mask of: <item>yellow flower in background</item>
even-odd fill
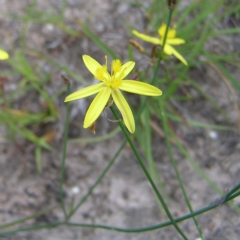
[[[5,60],[9,58],[9,57],[8,53],[0,49],[0,60]]]
[[[91,57],[87,55],[83,55],[83,61],[88,70],[93,74],[95,78],[101,82],[88,87],[82,89],[73,93],[66,97],[65,102],[71,101],[87,97],[98,93],[96,97],[95,97],[87,111],[84,121],[83,128],[89,128],[95,121],[100,115],[106,106],[107,102],[112,98],[122,115],[125,124],[128,130],[132,133],[135,131],[135,123],[133,115],[131,110],[127,102],[122,94],[120,90],[122,90],[133,93],[138,94],[149,96],[158,96],[162,95],[161,90],[149,84],[133,80],[123,80],[131,71],[135,67],[135,62],[130,61],[124,64],[118,59],[112,61],[111,68],[111,73],[108,72],[107,67],[107,56],[106,59],[106,64],[104,65],[99,64],[96,60]]]
[[[173,55],[180,60],[183,64],[187,65],[187,62],[180,53],[179,53],[170,45],[178,45],[186,43],[184,39],[176,38],[176,32],[175,28],[169,28],[168,33],[166,38],[166,42],[164,48],[164,53],[168,55]],[[146,35],[139,32],[135,30],[132,31],[133,34],[143,40],[154,44],[157,45],[162,45],[167,26],[165,25],[167,24],[162,24],[158,31],[160,38],[157,38]]]

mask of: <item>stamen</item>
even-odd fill
[[[122,63],[121,62],[119,59],[115,59],[117,60],[113,60],[112,63],[112,71],[115,75],[115,73],[120,71]]]
[[[107,71],[108,65],[108,59],[106,55],[105,54],[106,65],[105,63],[106,69]]]

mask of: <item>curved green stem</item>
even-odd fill
[[[171,144],[169,138],[168,128],[167,123],[167,118],[164,109],[163,105],[163,101],[161,101],[160,104],[160,109],[162,121],[165,137],[168,153],[177,178],[186,203],[191,213],[193,213],[193,210],[191,204],[189,200],[185,189],[179,172],[177,167],[176,162],[173,155]],[[203,235],[203,233],[200,227],[196,218],[194,217],[193,216],[193,220],[200,235],[202,239],[205,239]]]
[[[76,206],[73,211],[74,211],[74,214],[78,208],[85,202],[92,192],[93,190],[98,184],[106,174],[112,165],[111,163],[115,161],[116,160],[112,160],[116,157],[115,156],[117,157],[126,144],[128,140],[124,140],[122,144],[118,150],[116,154],[104,171],[92,186],[89,190],[87,194],[82,198]],[[154,69],[153,73],[153,77],[151,81],[151,84],[155,83],[157,79],[157,73],[158,73],[161,61],[161,58],[159,58],[156,66]],[[136,117],[136,122],[138,122],[143,111],[146,106],[147,100],[149,98],[145,97],[140,107],[140,109]],[[172,15],[172,11],[169,11],[169,14],[167,24],[167,30],[164,38],[163,47],[163,49],[166,41],[167,31],[168,31],[171,20]],[[68,217],[70,217],[73,215],[72,213],[72,211]]]
[[[168,217],[176,229],[183,238],[187,240],[187,238],[180,228],[179,228],[171,214],[161,194],[158,190],[149,173],[143,162],[143,161],[140,156],[125,127],[121,121],[118,122],[128,142],[132,149],[132,150],[136,157],[142,169],[151,185],[155,193],[163,207]],[[111,110],[113,114],[116,119],[120,119],[117,113],[113,107],[110,107]]]
[[[60,226],[63,225],[73,227],[80,227],[97,228],[114,231],[124,232],[127,233],[137,233],[149,231],[158,229],[172,225],[172,221],[169,221],[147,227],[139,228],[129,229],[110,226],[98,224],[86,224],[82,223],[66,222],[57,222],[46,224],[44,224],[32,227],[25,228],[21,228],[10,231],[0,233],[0,237],[5,237],[20,232],[33,231]],[[194,212],[175,219],[176,224],[177,223],[183,221],[198,215],[202,214],[219,206],[220,205],[214,204],[212,204],[208,206],[198,210]],[[227,198],[225,198],[221,204],[223,204],[239,196],[240,196],[240,192],[236,192],[238,193],[233,194]]]

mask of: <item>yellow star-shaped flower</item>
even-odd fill
[[[0,60],[5,60],[9,58],[9,57],[8,53],[0,49]]]
[[[89,128],[93,124],[100,115],[106,106],[107,102],[111,97],[122,114],[123,120],[128,130],[132,133],[135,131],[135,123],[133,115],[131,110],[127,102],[122,94],[120,90],[122,90],[133,93],[138,94],[149,96],[158,96],[162,95],[161,90],[149,84],[133,80],[123,80],[131,71],[134,68],[135,64],[134,62],[130,61],[124,64],[118,59],[112,61],[111,68],[111,73],[108,72],[107,67],[107,56],[106,59],[106,64],[104,65],[99,64],[96,60],[91,57],[87,55],[83,55],[83,61],[88,70],[92,73],[97,80],[101,81],[101,83],[98,83],[75,92],[66,97],[65,102],[71,101],[87,97],[92,95],[98,93],[92,102],[86,114],[84,121],[83,128]]]
[[[186,43],[184,39],[176,38],[176,32],[175,28],[169,28],[168,33],[166,38],[166,42],[164,48],[164,53],[168,55],[173,55],[180,60],[183,64],[187,65],[187,62],[180,53],[179,53],[170,45],[178,45]],[[133,34],[143,40],[154,44],[157,45],[163,45],[163,41],[167,26],[165,25],[167,24],[162,24],[158,31],[160,38],[157,38],[146,35],[139,32],[135,30],[132,31]]]

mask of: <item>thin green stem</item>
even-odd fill
[[[5,232],[0,233],[0,237],[5,237],[20,232],[33,231],[60,226],[63,225],[73,227],[80,227],[97,228],[114,231],[116,231],[128,233],[138,233],[143,232],[150,231],[173,225],[171,221],[167,221],[162,223],[146,227],[129,229],[110,226],[98,224],[86,224],[82,223],[64,222],[57,222],[46,224],[38,225],[33,227],[23,228],[16,229],[11,231]],[[203,213],[218,207],[220,205],[214,204],[212,204],[208,206],[201,209],[197,210],[194,212],[175,219],[176,224],[177,223],[183,221],[198,215],[203,214]],[[223,204],[239,196],[240,196],[240,192],[238,192],[226,198],[225,198],[221,204]]]
[[[187,238],[180,228],[179,228],[171,214],[161,194],[158,190],[149,173],[143,162],[143,161],[140,156],[125,127],[121,121],[118,122],[128,142],[132,149],[132,150],[136,157],[142,169],[151,185],[155,193],[163,207],[168,217],[171,221],[174,226],[181,236],[186,240],[187,240]],[[119,119],[119,117],[117,113],[113,107],[110,107],[111,110],[113,114],[116,119]]]
[[[70,104],[68,103],[66,103],[66,116],[64,132],[63,143],[63,151],[61,165],[60,185],[60,197],[62,209],[64,213],[65,219],[67,219],[67,213],[64,201],[63,190],[63,185],[65,177],[65,166],[66,160],[67,142],[68,138],[69,122],[70,108]],[[71,94],[70,93],[70,85],[68,82],[67,87],[67,95]]]
[[[20,224],[27,221],[32,219],[36,219],[38,217],[45,215],[50,212],[55,208],[57,208],[55,207],[57,206],[53,207],[49,209],[39,212],[24,218],[8,223],[1,225],[0,224],[0,229],[9,228],[14,226],[15,225]]]
[[[68,217],[69,219],[79,208],[87,199],[90,196],[94,189],[100,182],[106,174],[113,164],[121,152],[125,145],[127,141],[125,140],[122,144],[121,146],[115,154],[114,156],[107,166],[103,171],[99,177],[93,185],[91,186],[86,194],[74,208],[70,213]]]
[[[158,172],[152,153],[152,133],[151,131],[152,129],[149,123],[150,121],[150,112],[149,108],[146,108],[143,115],[144,115],[144,124],[143,131],[145,131],[144,138],[143,137],[143,132],[139,133],[142,140],[142,148],[145,149],[145,156],[148,162],[148,167],[150,174],[158,187],[161,189],[162,195],[164,197],[165,201],[170,202],[170,198],[164,185],[162,177]],[[163,215],[163,209],[160,203],[158,202],[161,215],[162,213]]]
[[[159,56],[158,61],[156,66],[153,70],[153,77],[151,81],[150,80],[150,84],[155,84],[157,80],[157,75],[160,67],[161,61],[162,60]],[[166,42],[167,35],[171,20],[172,16],[172,11],[169,11],[169,15],[168,16],[166,32],[165,32],[162,48],[163,50]],[[138,122],[140,118],[141,114],[143,111],[145,109],[148,97],[145,97],[140,107],[139,113],[138,114],[136,118],[136,122]]]
[[[164,51],[165,44],[166,42],[167,36],[171,21],[173,11],[171,10],[170,9],[168,17],[166,30],[163,41],[162,47],[162,51]]]
[[[99,183],[106,174],[112,165],[111,163],[115,157],[116,156],[118,156],[122,149],[123,149],[127,142],[127,140],[124,140],[122,144],[116,153],[114,157],[109,164],[109,167],[107,166],[103,173],[100,176],[92,186],[89,190],[87,194],[81,199],[74,209],[74,213],[71,212],[69,216],[70,217],[73,215],[86,200],[92,192],[93,190]],[[157,79],[157,74],[160,66],[161,60],[161,58],[159,58],[157,64],[155,68],[154,67],[153,77],[151,81],[151,84],[155,83]],[[145,97],[140,107],[140,109],[136,117],[136,122],[138,122],[143,111],[146,106],[147,100],[149,98]],[[167,32],[169,28],[170,23],[171,21],[172,13],[170,10],[167,23],[167,30],[165,36],[163,44],[163,49],[166,41]]]
[[[240,189],[240,183],[234,187],[226,194],[225,198],[227,198],[232,195],[232,194]]]
[[[193,167],[198,174],[204,179],[215,192],[221,195],[223,194],[223,191],[210,179],[202,169],[198,166],[196,162],[190,155],[187,149],[185,148],[177,137],[173,135],[173,138],[180,151],[181,151],[189,162]],[[240,212],[240,210],[238,206],[237,207],[234,203],[230,203],[228,204],[236,210],[236,211]]]
[[[168,130],[167,119],[164,109],[163,105],[163,101],[160,101],[160,109],[162,121],[165,138],[168,152],[173,167],[179,183],[180,185],[180,187],[185,199],[185,201],[191,213],[193,213],[193,210],[191,204],[189,200],[185,189],[179,172],[177,167],[175,159],[173,155],[171,144],[169,138],[169,134]],[[196,218],[194,217],[193,216],[193,220],[200,235],[202,239],[205,239],[203,235],[202,231]]]

